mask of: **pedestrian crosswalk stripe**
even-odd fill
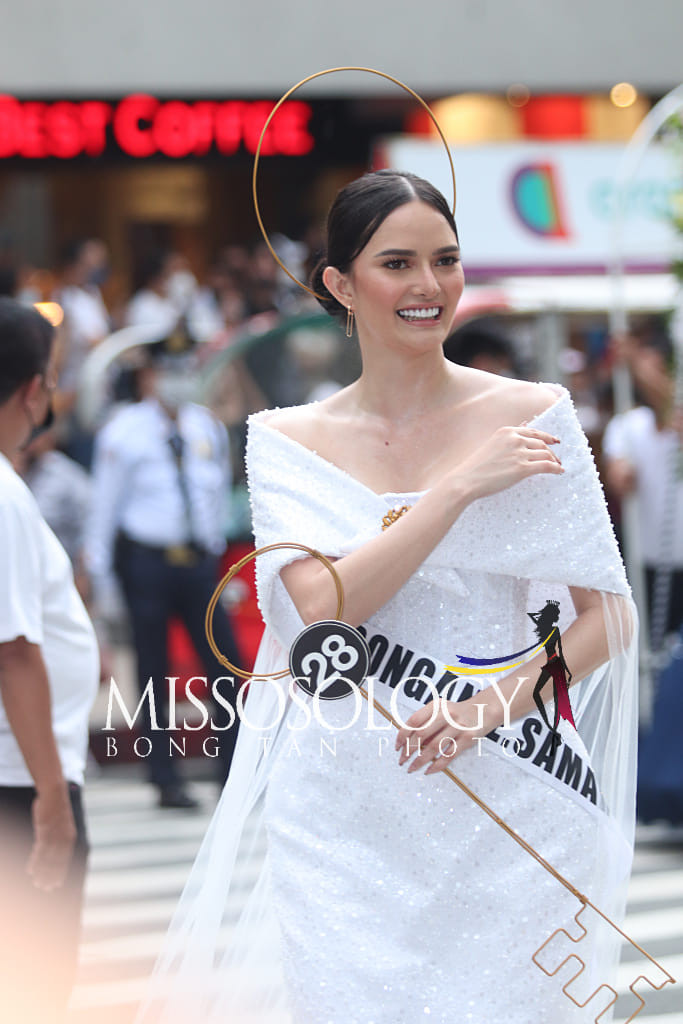
[[[215,785],[206,782],[194,784],[203,806],[195,813],[163,810],[153,805],[153,793],[142,781],[112,779],[105,774],[86,786],[86,801],[92,849],[86,892],[79,974],[66,1024],[90,1024],[94,1018],[103,1023],[132,1024],[136,1005],[145,995],[151,971],[190,868],[211,818],[216,796]],[[650,840],[637,851],[631,884],[625,931],[654,955],[680,981],[655,993],[644,992],[647,1007],[637,1017],[638,1024],[682,1024],[683,950],[683,863],[677,868],[671,850]],[[238,862],[226,913],[224,937],[228,939],[240,911],[243,896],[258,873],[260,856],[264,853],[263,836],[257,835],[248,863]],[[626,962],[619,965],[618,986],[624,992],[640,963]]]
[[[661,901],[669,905],[674,900],[683,900],[683,872],[679,869],[643,874],[639,873],[633,875],[628,892],[628,901],[630,905],[640,902]]]
[[[651,911],[633,912],[628,914],[628,933],[632,939],[645,948],[656,941],[680,936],[683,943],[683,905]]]

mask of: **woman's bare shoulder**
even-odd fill
[[[271,410],[261,415],[261,422],[283,434],[293,440],[312,449],[316,448],[321,434],[327,427],[330,417],[328,406],[330,399],[299,406]]]
[[[482,371],[475,371],[469,381],[472,397],[484,402],[495,402],[495,406],[500,416],[504,421],[514,424],[530,420],[544,412],[558,401],[562,392],[546,384],[508,378]]]
[[[512,380],[501,378],[508,385],[500,396],[505,398],[506,405],[512,417],[520,422],[525,420],[529,421],[544,412],[556,403],[561,396],[561,392],[545,384],[521,380]]]

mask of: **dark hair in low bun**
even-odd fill
[[[425,202],[443,215],[457,236],[457,229],[453,215],[443,195],[429,182],[411,173],[391,170],[382,170],[368,173],[343,188],[337,195],[328,214],[326,252],[316,265],[310,279],[310,287],[321,296],[318,300],[326,312],[339,319],[346,316],[346,310],[323,285],[322,276],[326,266],[334,266],[342,273],[347,273],[351,265],[389,214],[402,205],[415,200]]]
[[[312,272],[309,282],[310,287],[317,293],[316,298],[325,311],[334,317],[341,319],[342,315],[346,316],[346,310],[328,290],[323,281],[323,272],[330,263],[327,256],[323,255],[316,264]]]

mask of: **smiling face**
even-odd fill
[[[324,279],[326,285],[345,306],[351,305],[354,311],[361,343],[374,340],[411,344],[442,344],[448,334],[465,283],[456,235],[444,216],[430,205],[420,200],[412,200],[396,208],[388,215],[353,262],[348,274],[341,274],[333,267],[327,268]]]

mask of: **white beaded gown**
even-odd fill
[[[274,908],[287,1011],[290,1024],[564,1024],[593,1021],[608,998],[603,993],[581,1010],[561,990],[571,973],[549,978],[530,958],[558,927],[578,936],[578,901],[443,774],[407,773],[394,750],[394,731],[364,705],[352,726],[353,698],[324,703],[322,725],[291,704],[268,759],[258,762],[263,781],[247,799],[240,778],[255,731],[240,729],[243,752],[219,808],[209,851],[222,848],[223,875],[205,859],[181,936],[207,934],[196,906],[213,903],[200,890],[228,884],[232,831],[238,831],[255,799],[262,795],[269,852],[257,902]],[[567,392],[558,388],[558,401],[533,422],[559,437],[564,476],[538,476],[470,505],[408,583],[366,623],[377,699],[387,707],[395,688],[395,707],[405,720],[427,698],[418,679],[462,659],[502,659],[535,643],[529,615],[551,599],[559,602],[561,631],[575,616],[568,586],[601,590],[611,659],[569,691],[579,734],[562,720],[563,743],[554,758],[544,743],[539,714],[529,716],[514,748],[489,738],[453,760],[453,771],[575,886],[608,912],[619,913],[629,869],[632,837],[635,637],[629,593],[594,464]],[[271,428],[265,412],[251,417],[247,459],[256,545],[296,541],[338,558],[379,533],[387,510],[419,500],[420,494],[376,494],[318,455]],[[257,667],[263,673],[287,665],[287,651],[303,626],[278,574],[299,553],[280,549],[257,559],[258,598],[267,629]],[[611,977],[613,948],[593,920],[579,951],[587,966],[570,989],[578,1003]],[[207,1020],[243,1022],[269,1019],[265,1011],[249,1014],[228,981]],[[562,939],[538,957],[551,972],[570,952]],[[252,682],[257,719],[258,703],[275,684]],[[255,932],[236,933],[239,956]],[[470,677],[476,688],[504,674]]]
[[[325,703],[324,719],[337,733],[313,721],[282,746],[268,780],[266,804],[273,892],[281,932],[284,966],[293,1021],[297,1024],[435,1024],[592,1020],[597,1013],[576,1008],[561,991],[562,982],[545,976],[530,957],[556,927],[568,927],[579,904],[444,775],[409,774],[398,764],[391,732],[370,731],[365,707],[356,725],[344,730],[354,711],[348,700]],[[527,648],[534,638],[528,613],[549,599],[560,600],[562,629],[574,616],[566,584],[629,593],[595,470],[567,392],[535,422],[562,439],[558,451],[566,469],[565,477],[536,477],[469,508],[415,576],[366,624],[368,635],[386,634],[407,650],[450,664],[460,655],[490,659]],[[302,541],[330,555],[342,555],[379,532],[387,509],[418,501],[420,494],[375,494],[341,470],[269,427],[265,413],[251,419],[249,471],[257,546],[278,540]],[[569,786],[559,784],[561,750],[554,763],[535,749],[523,760],[490,741],[454,760],[455,773],[582,891],[605,903],[605,815]],[[275,572],[293,553],[278,552],[259,560],[257,575],[264,618],[286,647],[302,626]],[[611,854],[623,879],[629,855],[617,840]],[[378,699],[388,707],[391,689],[377,680]],[[604,978],[598,977],[584,993],[581,978],[575,989],[581,1002]],[[405,719],[420,704],[398,700]],[[589,966],[595,964],[595,948],[582,951]],[[524,769],[539,760],[535,774]]]

